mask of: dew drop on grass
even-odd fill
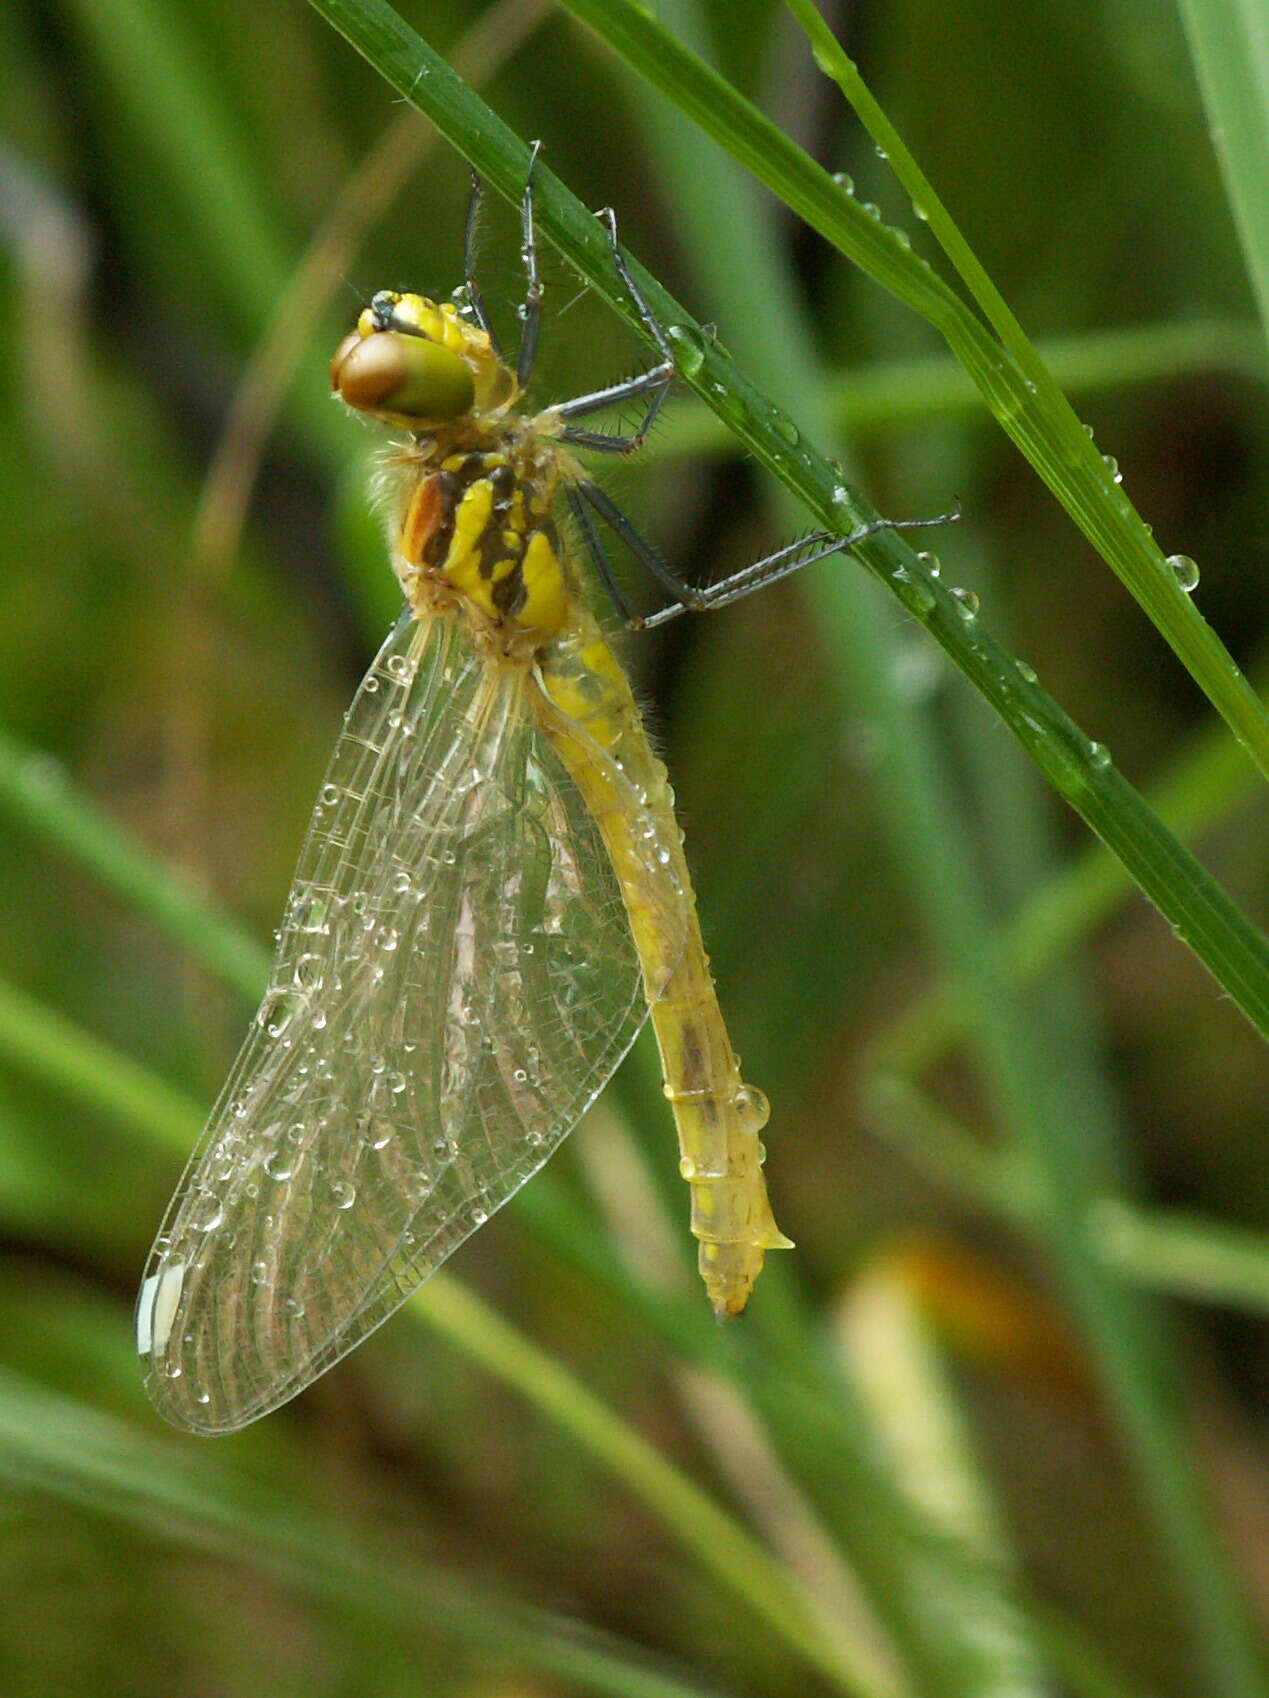
[[[954,587],[950,592],[957,602],[962,616],[969,622],[976,617],[979,610],[979,599],[975,592],[969,589],[961,587]]]
[[[675,363],[682,376],[689,379],[695,377],[703,366],[705,355],[704,339],[694,327],[683,325],[670,325],[665,333],[675,349]]]
[[[1111,763],[1111,755],[1109,749],[1102,743],[1094,741],[1089,744],[1088,757],[1090,766],[1095,770],[1102,771],[1108,768]]]
[[[1173,574],[1180,589],[1187,594],[1192,593],[1198,586],[1200,574],[1198,565],[1190,556],[1182,554],[1175,554],[1168,557],[1167,564]]]

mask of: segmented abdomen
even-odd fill
[[[556,638],[539,655],[538,677],[545,695],[539,722],[579,787],[603,837],[621,887],[642,967],[666,1087],[678,1129],[682,1172],[691,1187],[693,1233],[700,1242],[699,1267],[712,1303],[720,1316],[739,1314],[744,1308],[768,1249],[792,1247],[773,1219],[762,1172],[759,1134],[769,1114],[763,1093],[744,1084],[721,1015],[703,943],[666,770],[651,749],[625,675],[594,620],[585,613]],[[666,892],[649,890],[648,857],[630,838],[636,824],[657,834],[655,860],[672,892],[681,925],[671,934],[657,916],[666,911]],[[595,759],[596,744],[619,770]]]

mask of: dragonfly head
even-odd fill
[[[464,320],[450,303],[438,305],[422,296],[384,291],[375,295],[354,329],[338,346],[331,364],[331,388],[351,407],[413,431],[434,429],[473,412],[484,413],[504,406],[516,397],[516,379],[494,352],[487,333]]]

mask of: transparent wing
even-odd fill
[[[570,778],[525,710],[525,676],[514,667],[482,664],[450,618],[423,626],[405,617],[383,647],[350,709],[324,784],[287,905],[270,986],[153,1248],[138,1303],[137,1334],[153,1402],[174,1423],[199,1432],[229,1431],[288,1400],[361,1340],[538,1168],[602,1088],[641,1027],[648,1005],[619,888],[599,834]],[[656,830],[641,830],[639,798],[614,766],[609,774],[631,815],[631,841],[647,845],[645,891],[661,903],[667,936],[683,935],[680,890],[655,856]]]

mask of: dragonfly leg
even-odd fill
[[[478,325],[489,337],[492,350],[497,358],[503,358],[500,342],[489,315],[476,277],[480,214],[483,198],[483,187],[474,169],[471,174],[471,186],[464,232],[464,293],[472,316]]]
[[[553,409],[561,420],[574,419],[645,396],[650,397],[641,422],[632,433],[622,434],[567,428],[560,432],[562,442],[600,452],[624,455],[636,453],[646,440],[676,374],[673,351],[665,331],[643,295],[626,262],[618,243],[615,213],[607,207],[598,214],[609,230],[614,262],[619,275],[628,290],[643,321],[663,357],[652,369],[616,384],[574,398]]]
[[[629,629],[641,628],[642,621],[630,605],[618,581],[593,519],[579,493],[586,486],[567,484],[565,488],[565,497],[585,547],[611,600],[623,617]]]
[[[903,531],[935,527],[955,522],[961,516],[958,502],[951,511],[934,517],[903,520],[880,518],[871,521],[845,536],[824,532],[815,532],[782,547],[712,585],[697,589],[640,620],[639,627],[646,629],[655,628],[687,612],[709,611],[727,605],[786,577],[832,554],[849,550],[869,537],[884,531]]]
[[[522,390],[528,384],[536,359],[540,328],[542,288],[538,270],[535,226],[533,216],[532,183],[533,173],[542,144],[536,139],[532,144],[522,203],[522,256],[526,273],[526,293],[520,312],[522,326],[520,346],[517,361],[517,379]]]
[[[659,553],[599,486],[589,481],[579,481],[574,487],[576,495],[599,515],[653,579],[685,609],[703,609],[707,604],[704,594],[686,583],[664,560]],[[631,628],[642,628],[648,623],[646,619],[631,612],[618,592],[613,596]],[[582,528],[593,554],[598,537],[589,514],[583,511]],[[601,574],[608,584],[611,569],[600,566]]]
[[[879,532],[928,528],[953,522],[960,517],[959,503],[951,512],[930,518],[899,520],[876,518],[845,536],[821,531],[808,534],[752,562],[715,584],[697,588],[685,582],[599,486],[588,480],[578,480],[567,487],[567,497],[583,540],[609,595],[631,630],[652,629],[686,613],[719,609],[832,554],[845,551]],[[618,582],[589,509],[593,509],[642,566],[675,600],[647,615],[634,614]]]

